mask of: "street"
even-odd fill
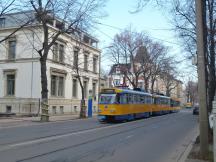
[[[81,120],[73,120],[58,122],[43,123],[38,125],[33,125],[29,126],[5,128],[0,129],[0,162],[37,162],[43,162],[91,162],[95,161],[110,162],[160,162],[179,161],[179,159],[197,132],[198,120],[198,116],[193,116],[191,110],[182,110],[181,112],[177,113],[143,119],[130,122],[120,123],[99,123],[96,118]]]

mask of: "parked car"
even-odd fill
[[[199,107],[197,106],[196,105],[193,109],[193,115],[199,115]]]

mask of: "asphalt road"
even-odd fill
[[[197,120],[197,116],[193,116],[191,111],[184,110],[178,113],[177,113],[144,119],[131,122],[110,124],[101,124],[96,119],[78,120],[59,122],[47,123],[39,125],[26,126],[22,127],[5,128],[0,130],[0,162],[83,162],[92,162],[96,161],[107,162],[170,162],[179,161],[179,160],[196,133],[198,124]]]

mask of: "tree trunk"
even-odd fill
[[[81,103],[80,107],[81,105],[80,114],[80,118],[86,118],[86,111],[85,100],[84,91],[84,87],[83,86],[81,87],[82,91],[82,96]]]
[[[144,79],[144,86],[146,93],[147,91],[148,93],[149,83],[148,79]]]
[[[81,89],[81,94],[82,96],[80,104],[80,118],[86,118],[86,107],[85,102],[84,89],[81,79],[79,75],[78,69],[77,67],[78,79]]]
[[[41,94],[42,98],[41,103],[41,111],[42,109],[41,117],[41,121],[45,122],[49,121],[48,108],[48,96],[47,81],[47,76],[46,72],[47,70],[46,63],[46,59],[42,57],[40,58],[41,70],[41,88],[42,86]]]
[[[154,87],[155,79],[152,79],[151,86],[151,93],[154,93]]]

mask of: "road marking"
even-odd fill
[[[130,135],[125,138],[126,139],[128,139],[134,136],[135,135]]]

